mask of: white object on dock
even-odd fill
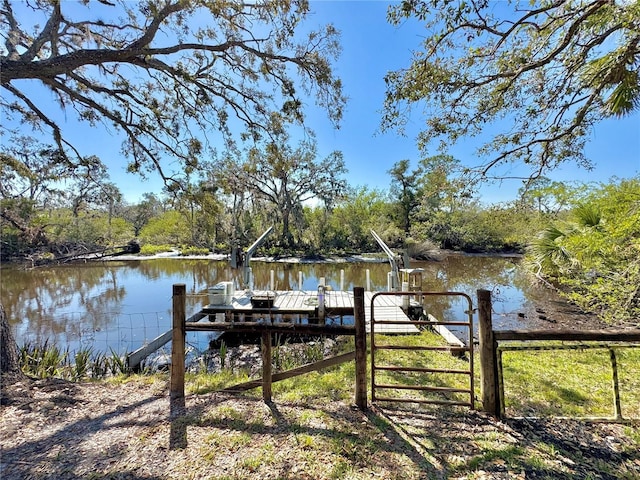
[[[323,285],[319,285],[318,288],[318,317],[320,321],[320,322],[324,322],[325,318],[325,286]]]
[[[208,287],[208,295],[209,303],[213,305],[230,305],[232,301],[235,290],[234,282],[228,281],[226,282],[221,282],[212,287]]]
[[[408,308],[410,303],[410,298],[407,294],[402,297],[403,308]],[[409,283],[407,282],[402,282],[401,288],[403,292],[407,292],[409,289]]]

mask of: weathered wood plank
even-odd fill
[[[327,294],[328,304],[329,308],[339,308],[344,309],[349,308],[353,308],[354,304],[353,295],[348,292],[336,291],[328,291]]]
[[[137,370],[140,366],[143,360],[170,341],[171,342],[173,331],[169,330],[157,337],[147,344],[131,353],[127,355],[126,359],[128,368],[130,370]]]
[[[230,305],[209,305],[202,310],[206,313],[216,313],[231,312],[235,314],[241,314],[300,315],[313,315],[317,307],[317,291],[277,291],[274,306],[270,308],[255,308],[251,305],[249,292],[238,292],[234,297]],[[375,297],[374,306],[376,319],[407,321],[411,321],[400,308],[403,296],[380,295]],[[337,291],[330,290],[325,293],[325,309],[332,310],[334,314],[347,315],[352,314],[354,306],[353,292]],[[408,324],[406,325],[391,325],[381,326],[377,329],[380,333],[401,334],[414,334],[420,332],[415,325]],[[367,326],[367,331],[370,332],[370,320],[371,302],[374,292],[365,292],[365,310]]]
[[[283,372],[276,373],[271,375],[271,381],[275,382],[291,378],[314,371],[320,370],[326,368],[350,361],[354,360],[356,353],[353,351],[347,353],[321,360],[321,361],[308,364]],[[244,391],[259,387],[263,385],[263,379],[261,378],[223,389],[222,391]]]
[[[295,334],[305,334],[316,335],[320,334],[333,335],[354,335],[355,329],[354,325],[322,325],[312,324],[290,323],[286,322],[280,323],[237,322],[236,322],[201,322],[197,323],[186,324],[186,331],[218,331],[245,332],[255,332],[270,331],[274,333]]]
[[[454,345],[460,347],[467,347],[466,343],[449,330],[446,325],[442,325],[436,323],[430,327],[432,328],[451,345]],[[430,321],[435,322],[439,321],[429,313],[428,317]]]
[[[126,358],[128,369],[135,370],[139,368],[142,362],[150,355],[172,340],[172,330],[168,330],[168,331],[153,339],[147,344],[128,354]],[[196,322],[207,316],[207,315],[202,312],[197,312],[186,320],[186,322]]]

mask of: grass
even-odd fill
[[[522,415],[583,417],[615,417],[613,398],[613,373],[608,349],[588,349],[584,350],[518,351],[503,352],[504,385],[506,414],[511,416]],[[640,419],[640,348],[621,348],[616,350],[621,401],[623,418]]]
[[[207,255],[211,252],[208,248],[183,245],[180,248],[180,256],[199,255]]]
[[[502,353],[505,408],[506,416],[576,417],[614,417],[614,411],[611,364],[608,349],[507,351]],[[39,378],[55,377],[73,380],[115,378],[127,374],[127,367],[123,357],[113,350],[109,355],[89,349],[81,350],[72,355],[47,342],[40,346],[28,344],[19,349],[23,372]],[[273,396],[287,402],[295,402],[325,399],[332,401],[349,401],[354,395],[355,366],[352,361],[341,365],[274,383]],[[616,348],[620,395],[623,419],[640,419],[640,348]],[[376,350],[376,366],[387,365],[462,370],[469,370],[469,358],[459,358],[446,352],[399,350]],[[376,371],[376,384],[469,388],[469,376],[461,374]],[[323,343],[319,340],[306,346],[282,341],[273,348],[274,371],[284,371],[323,358]],[[247,372],[224,368],[218,373],[187,373],[186,378],[186,392],[190,394],[205,394],[251,380]],[[396,389],[385,389],[378,392],[378,396],[389,396],[393,398],[469,401],[468,393],[446,392],[426,392]],[[398,336],[377,336],[376,345],[401,345],[411,347],[430,345],[444,345],[443,340],[433,332],[423,331],[420,335]],[[342,338],[333,354],[343,353],[352,349],[352,338]],[[474,398],[480,399],[479,359],[475,358]],[[260,396],[259,389],[254,389],[248,395]]]
[[[491,478],[637,478],[640,471],[640,428],[636,425],[586,427],[578,422],[575,431],[562,431],[570,422],[543,425],[522,423],[514,417],[612,417],[613,411],[609,350],[564,350],[503,352],[504,380],[507,418],[497,423],[467,408],[381,402],[366,413],[354,408],[355,366],[353,361],[272,384],[274,403],[264,405],[259,388],[239,394],[206,395],[250,379],[246,371],[225,369],[217,373],[186,374],[186,392],[211,403],[205,408],[197,407],[172,422],[172,428],[188,430],[190,437],[201,438],[185,447],[195,449],[184,463],[172,463],[172,475],[183,478],[215,478],[219,479],[272,478],[356,479]],[[122,375],[123,361],[112,351],[110,356],[86,350],[72,356],[49,345],[24,347],[20,352],[25,368],[39,376],[54,375],[73,380],[91,379],[100,373],[112,384],[135,382],[167,384],[167,375]],[[462,370],[469,369],[469,359],[457,357],[443,351],[377,350],[375,364]],[[616,349],[619,370],[620,392],[624,418],[640,419],[640,348]],[[376,377],[377,383],[464,388],[469,387],[469,375],[380,371]],[[279,371],[320,359],[322,342],[316,342],[308,348],[284,342],[273,347],[273,364]],[[428,330],[416,336],[378,336],[375,344],[417,347],[444,343],[441,338]],[[431,392],[390,389],[383,394],[398,398],[468,400],[468,394]],[[152,431],[138,435],[139,446],[149,447],[163,427],[156,425]],[[352,349],[352,338],[339,342],[335,355]],[[476,408],[480,409],[479,371],[476,367],[475,388]],[[609,428],[598,436],[580,437],[590,428]],[[613,438],[617,443],[613,451],[607,442]],[[494,472],[498,477],[486,477],[486,472]],[[194,454],[198,461],[192,471]]]
[[[612,370],[608,349],[509,351],[502,353],[506,415],[513,417],[534,416],[538,417],[611,418],[615,416],[613,397]],[[354,394],[355,365],[352,361],[335,367],[274,383],[272,395],[280,401],[288,402],[331,401],[352,401]],[[626,419],[640,419],[640,348],[616,348],[622,416]],[[399,350],[377,350],[376,365],[406,366],[458,370],[469,370],[469,359],[456,357],[447,352]],[[376,384],[427,386],[469,389],[469,376],[462,374],[377,371]],[[222,389],[248,380],[246,373],[236,374],[224,370],[220,373],[190,375],[187,379],[187,391],[193,393],[204,393]],[[469,401],[469,394],[456,392],[427,392],[398,389],[382,389],[377,395],[404,399]],[[376,344],[414,346],[443,345],[442,339],[432,332],[424,331],[418,336],[377,336]],[[274,366],[279,365],[278,371],[316,360],[320,353],[315,343],[305,355],[298,351],[285,353],[278,347],[274,347]],[[475,357],[474,395],[476,408],[481,409],[479,360]],[[339,354],[352,348],[350,341],[342,342]],[[249,395],[260,395],[260,389],[254,389]]]
[[[388,350],[383,349],[375,351],[375,366],[412,367],[446,370],[469,371],[469,359],[455,356],[446,351],[400,350]],[[470,389],[470,376],[466,374],[410,372],[400,371],[387,371],[383,370],[376,373],[376,384],[414,386],[412,387],[426,386],[440,388]],[[376,346],[410,347],[446,346],[442,338],[431,331],[425,330],[420,335],[398,336],[380,336],[376,341]],[[458,392],[434,392],[392,389],[394,388],[380,390],[379,395],[392,398],[446,401],[469,402],[469,394]]]
[[[159,245],[145,244],[141,246],[140,255],[145,256],[150,256],[155,255],[161,253],[173,251],[173,247],[170,245]]]
[[[19,356],[21,368],[24,373],[39,378],[47,378],[52,377],[78,381],[86,379],[102,379],[127,373],[127,367],[125,359],[112,349],[109,356],[101,352],[95,352],[91,348],[78,350],[72,356],[68,350],[64,351],[46,341],[42,345],[26,344],[19,348]]]
[[[168,423],[167,412],[160,412],[162,420],[143,422],[131,447],[136,459],[165,448],[169,428],[188,432],[188,446],[153,457],[168,469],[156,478],[203,478],[226,479],[266,478],[352,479],[511,478],[569,479],[578,478],[636,478],[640,468],[640,428],[633,425],[590,424],[577,422],[575,430],[562,430],[573,422],[530,423],[512,418],[501,422],[463,407],[381,404],[363,413],[353,406],[355,372],[351,362],[273,384],[273,403],[264,404],[259,387],[244,394],[210,393],[247,380],[247,373],[227,370],[214,374],[187,374],[186,391],[198,398],[188,398],[186,413]],[[587,350],[583,351],[549,351],[506,354],[504,359],[508,414],[608,414],[612,410],[608,351]],[[468,360],[440,352],[380,351],[376,363],[463,369],[469,366]],[[636,412],[640,363],[637,349],[618,350],[622,400],[626,416]],[[423,374],[424,378],[388,372],[390,382],[462,385],[469,380],[455,375]],[[167,374],[108,376],[110,383],[142,382],[154,391],[161,382],[166,395]],[[427,331],[418,336],[379,337],[379,342],[419,346],[441,342],[440,338]],[[104,476],[95,478],[118,478],[119,464]],[[297,352],[290,365],[310,360]],[[346,340],[337,353],[350,349],[352,340]],[[89,379],[91,367],[78,369]],[[416,394],[400,390],[394,393],[399,396]],[[617,442],[614,450],[607,443],[612,437]],[[284,350],[274,355],[286,356]]]

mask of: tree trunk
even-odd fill
[[[13,337],[10,326],[6,317],[3,305],[0,302],[0,373],[3,375],[7,374],[16,375],[21,375],[17,345]]]
[[[294,242],[293,241],[293,237],[290,231],[289,218],[290,220],[290,211],[291,211],[289,207],[282,207],[282,220],[283,226],[281,240],[281,244],[286,247],[289,248],[293,247]]]

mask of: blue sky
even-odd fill
[[[385,20],[389,1],[317,1],[310,4],[319,22],[332,22],[342,33],[343,52],[337,67],[337,73],[342,78],[346,93],[350,97],[342,129],[337,132],[317,128],[320,147],[332,147],[343,151],[350,174],[350,183],[387,188],[389,184],[387,172],[396,161],[409,158],[414,165],[421,156],[410,133],[405,137],[399,137],[394,131],[376,135],[385,91],[384,76],[388,71],[408,67],[412,49],[419,48],[421,40],[427,33],[422,25],[415,21],[406,23],[399,27],[389,25]],[[607,120],[595,128],[586,149],[587,156],[594,161],[595,167],[592,171],[586,171],[568,163],[548,176],[556,181],[606,181],[613,177],[625,178],[640,174],[640,113],[636,112],[632,117]],[[489,203],[514,199],[522,184],[519,180],[506,181],[486,186],[480,192],[480,200]],[[448,152],[466,165],[471,166],[481,163],[475,154],[475,149],[483,139],[463,141]],[[419,117],[413,119],[413,135],[422,128]]]
[[[311,13],[308,26],[332,23],[341,31],[342,55],[335,66],[337,75],[342,79],[348,102],[340,130],[334,130],[324,113],[315,108],[310,100],[307,120],[308,126],[316,132],[320,158],[337,149],[343,152],[348,172],[349,185],[385,189],[389,187],[388,170],[399,160],[408,159],[415,165],[421,156],[413,137],[422,127],[419,117],[414,119],[406,137],[401,137],[395,132],[378,133],[385,89],[383,76],[389,71],[409,66],[411,50],[417,48],[426,32],[419,22],[408,22],[397,28],[386,22],[387,1],[311,1]],[[606,181],[613,177],[625,178],[640,174],[640,111],[632,116],[621,120],[613,119],[598,125],[593,132],[587,148],[587,154],[597,167],[593,171],[587,172],[569,164],[549,175],[555,181]],[[150,175],[148,180],[141,180],[139,176],[126,173],[126,161],[120,153],[120,140],[116,134],[101,125],[93,127],[75,122],[73,112],[69,113],[60,119],[64,131],[80,148],[84,155],[98,155],[109,167],[111,180],[119,186],[128,201],[136,201],[145,192],[160,193],[162,186],[158,176]],[[522,183],[518,181],[506,181],[485,187],[479,192],[482,202],[491,203],[512,200]],[[477,142],[464,141],[448,152],[469,166],[480,163],[474,153]]]

